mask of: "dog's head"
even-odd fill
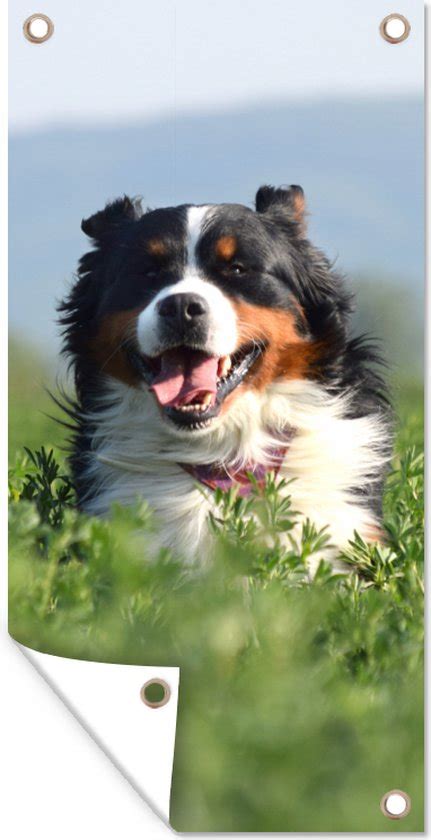
[[[241,205],[229,204],[201,206],[186,205],[143,212],[139,203],[124,197],[82,222],[82,230],[93,239],[95,248],[81,259],[77,282],[62,307],[67,338],[65,347],[74,357],[80,385],[84,380],[83,371],[112,376],[136,388],[149,390],[158,405],[162,421],[177,434],[201,433],[223,419],[247,388],[263,392],[276,380],[316,378],[329,369],[335,345],[344,337],[344,324],[349,305],[338,276],[333,273],[327,259],[305,239],[304,196],[300,186],[285,188],[261,187],[257,193],[255,211]]]

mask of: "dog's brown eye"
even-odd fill
[[[235,262],[230,265],[230,272],[236,275],[239,275],[244,273],[245,272],[245,268],[241,263]]]

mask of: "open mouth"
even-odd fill
[[[158,356],[151,358],[134,351],[129,353],[133,366],[149,386],[165,416],[178,427],[191,430],[202,429],[210,425],[213,419],[219,414],[221,406],[228,395],[241,384],[265,349],[264,345],[253,342],[243,346],[233,354],[221,357],[211,356],[200,350],[184,346],[167,350]]]

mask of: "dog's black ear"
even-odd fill
[[[256,211],[259,213],[269,213],[278,214],[283,213],[285,217],[296,225],[299,233],[302,234],[305,232],[305,199],[303,189],[297,185],[291,185],[287,187],[275,188],[264,184],[257,192],[255,201]]]
[[[141,217],[142,213],[141,203],[139,199],[131,199],[127,196],[124,197],[107,204],[103,210],[96,213],[81,222],[81,228],[84,233],[93,239],[98,242],[105,240],[111,236],[118,228],[130,222],[135,221]]]

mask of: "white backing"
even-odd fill
[[[19,644],[20,649],[56,692],[102,749],[159,816],[168,824],[171,782],[174,752],[179,682],[179,668],[113,664],[78,660],[44,654]],[[140,690],[144,683],[152,678],[161,678],[167,682],[171,690],[171,696],[167,704],[158,708],[147,707],[140,698]]]

